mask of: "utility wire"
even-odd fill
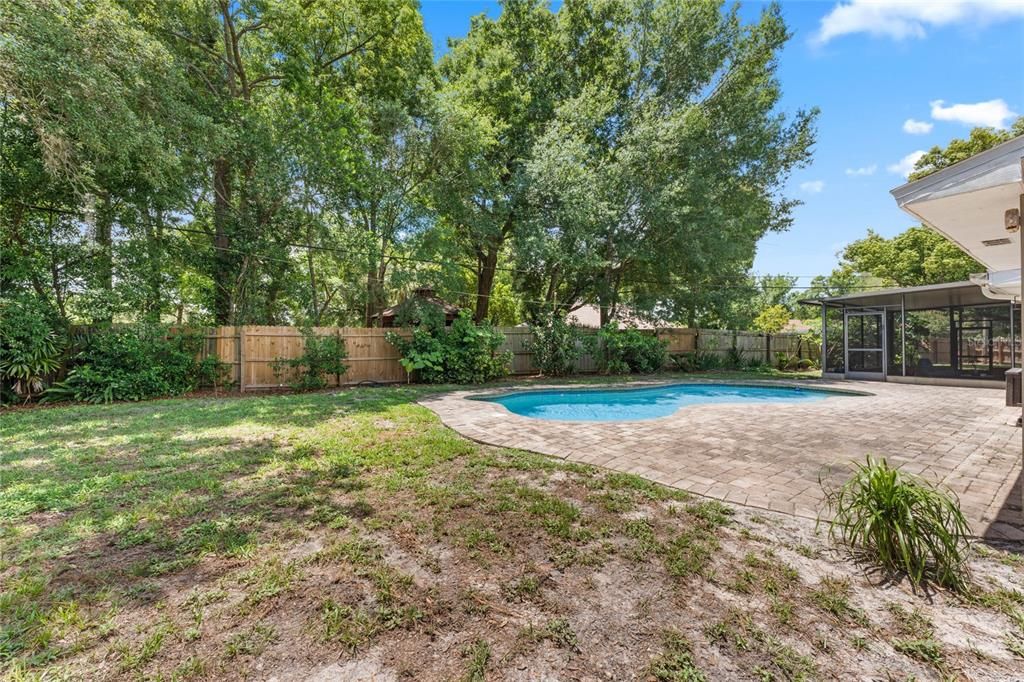
[[[358,254],[365,255],[373,255],[371,251],[354,248],[345,248],[284,241],[283,246],[330,252],[346,255]],[[293,264],[294,261],[237,249],[210,244],[211,248],[234,253],[266,261]],[[825,287],[817,285],[776,285],[759,282],[755,286],[764,289],[785,290],[783,291],[820,289]],[[394,260],[444,266],[451,265],[452,261],[446,261],[408,256],[391,255],[387,257]],[[165,228],[181,232],[199,234],[211,237],[217,237],[215,233],[199,229],[165,225]],[[748,290],[750,285],[728,283],[730,284],[708,284],[707,289],[737,289]],[[631,284],[643,284],[676,288],[681,288],[679,284],[645,280],[635,280]],[[504,272],[536,274],[533,270],[496,265],[495,270]],[[855,288],[862,291],[872,289],[891,289],[892,285],[862,285]],[[473,292],[460,292],[468,295],[484,297],[485,295]],[[471,266],[459,263],[455,263],[461,267],[472,270]],[[817,277],[817,275],[803,275],[799,277]],[[550,303],[541,301],[523,301],[537,303]]]

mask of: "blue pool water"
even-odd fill
[[[536,391],[519,392],[485,399],[500,404],[515,414],[541,419],[567,421],[626,421],[652,419],[667,416],[686,406],[715,403],[756,403],[775,402],[796,403],[822,400],[835,393],[819,390],[794,387],[740,385],[710,383],[661,386],[637,389],[623,389]]]

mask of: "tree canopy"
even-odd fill
[[[865,238],[853,242],[846,246],[842,253],[840,266],[854,273],[868,274],[878,278],[887,284],[898,286],[915,286],[967,280],[970,274],[983,271],[984,267],[943,236],[931,229],[923,226],[915,226],[891,238],[887,239],[870,230]]]
[[[498,18],[474,17],[469,32],[436,62],[415,0],[13,0],[0,4],[0,259],[0,296],[38,305],[57,324],[147,320],[197,324],[373,324],[377,313],[417,286],[429,286],[482,319],[511,323],[595,302],[607,321],[624,308],[682,322],[752,321],[758,312],[743,304],[756,289],[748,273],[760,235],[788,227],[794,202],[781,191],[790,171],[810,161],[816,110],[783,112],[776,62],[790,35],[776,4],[746,23],[736,8],[715,0],[566,0],[556,12],[542,0],[505,0]]]
[[[944,147],[934,146],[919,159],[909,177],[911,181],[925,177],[932,173],[964,160],[997,145],[1024,134],[1024,115],[1016,119],[1008,129],[1000,130],[988,127],[977,127],[972,129],[966,139],[954,139]]]

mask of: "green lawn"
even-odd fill
[[[413,386],[260,397],[176,399],[144,403],[20,410],[1,414],[3,460],[0,667],[10,679],[219,679],[322,674],[332,679],[374,675],[418,679],[584,677],[671,679],[808,679],[891,672],[899,679],[983,671],[998,679],[1024,664],[1024,610],[1019,561],[991,549],[974,561],[980,596],[970,601],[939,594],[932,602],[913,596],[905,586],[871,589],[858,568],[831,551],[805,521],[726,507],[632,477],[521,452],[480,446],[456,435],[414,401],[433,389]]]

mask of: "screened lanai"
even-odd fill
[[[848,378],[954,384],[1003,381],[1006,370],[1020,364],[1020,344],[1016,330],[1019,326],[1019,305],[987,298],[978,285],[970,281],[927,286],[889,289],[805,301],[821,305],[824,343],[824,374]]]

